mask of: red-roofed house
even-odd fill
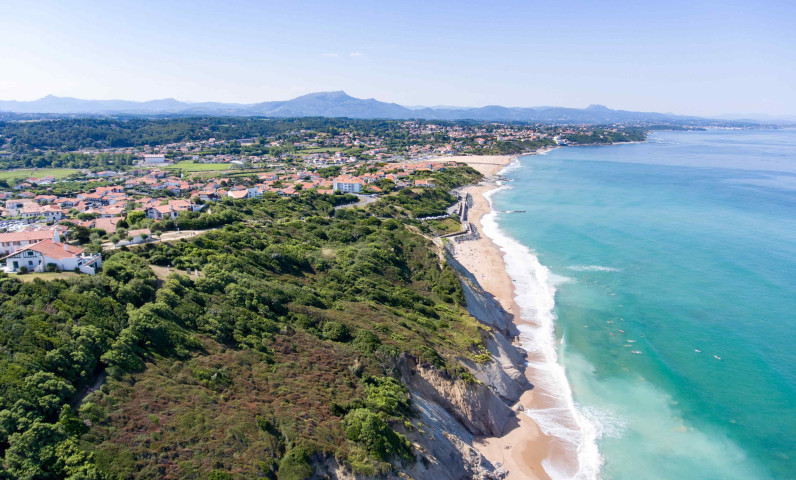
[[[178,216],[178,211],[174,210],[171,206],[167,205],[159,205],[148,208],[146,212],[147,217],[152,219],[159,220],[165,218],[174,219]]]
[[[110,234],[115,233],[117,229],[117,223],[123,218],[119,217],[101,217],[94,220],[93,224],[93,228],[101,229]]]
[[[237,199],[244,199],[248,198],[249,191],[245,190],[231,190],[226,194],[230,197]]]
[[[197,211],[202,209],[204,205],[191,204],[189,200],[179,199],[170,201],[167,205],[157,205],[146,209],[147,217],[158,220],[165,218],[176,219],[180,211]]]
[[[0,233],[0,255],[9,255],[18,250],[32,244],[48,239],[52,239],[54,235],[54,230],[39,230],[35,231],[26,231],[16,232]]]
[[[24,218],[31,218],[40,217],[44,218],[47,222],[51,222],[61,220],[63,217],[63,213],[60,207],[55,205],[46,205],[42,206],[34,205],[26,206],[17,214]]]
[[[85,254],[84,249],[49,239],[23,248],[14,253],[3,258],[6,263],[5,272],[18,272],[23,266],[29,271],[44,272],[49,264],[55,265],[57,269],[64,271],[78,270],[84,273],[94,275],[102,264],[101,254]]]

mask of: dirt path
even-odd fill
[[[159,243],[176,241],[188,238],[192,238],[210,231],[216,230],[219,228],[210,228],[212,229],[198,230],[189,230],[165,232],[157,239],[148,241],[142,243],[125,245],[123,246],[131,247],[153,243]],[[102,244],[104,250],[113,250],[121,247],[122,245],[117,246],[109,242]]]
[[[97,373],[90,385],[87,385],[80,388],[73,398],[71,404],[73,409],[78,409],[88,395],[97,390],[104,384],[106,377],[107,376],[104,369]]]

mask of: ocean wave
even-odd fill
[[[549,458],[542,465],[553,480],[589,480],[598,478],[603,461],[595,442],[605,432],[605,427],[600,421],[600,417],[585,412],[593,412],[575,405],[564,367],[558,363],[554,333],[556,317],[554,312],[556,287],[564,277],[556,276],[539,262],[538,257],[528,248],[503,233],[496,222],[497,215],[493,209],[481,219],[483,232],[504,252],[506,268],[515,285],[515,299],[521,311],[522,318],[532,324],[518,325],[522,347],[529,353],[529,359],[540,359],[528,363],[534,368],[536,375],[533,380],[536,387],[535,392],[549,402],[550,408],[526,410],[526,414],[532,418],[543,432],[564,442],[577,458],[578,465],[574,472],[569,465],[557,465]],[[484,195],[492,208],[491,195],[507,187],[502,186]]]
[[[622,270],[612,267],[597,265],[572,265],[572,266],[565,267],[569,270],[581,272],[618,272]]]
[[[521,166],[520,157],[517,157],[512,160],[508,165],[504,167],[500,170],[499,175],[504,175],[520,167]]]
[[[535,155],[547,155],[548,153],[562,147],[550,147],[552,148],[547,148],[541,149],[536,151]]]

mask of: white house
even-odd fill
[[[150,229],[140,229],[136,230],[132,230],[128,231],[128,236],[131,237],[131,244],[138,244],[143,243],[150,239],[152,235]]]
[[[123,240],[117,243],[116,246],[131,245],[136,245],[144,243],[148,240],[152,238],[151,230],[147,229],[140,229],[136,230],[131,230],[127,232],[127,236],[130,237],[130,240]]]
[[[363,182],[359,179],[354,177],[346,176],[341,176],[335,178],[333,182],[333,191],[339,191],[345,193],[358,193],[361,191]]]
[[[177,200],[172,200],[166,205],[159,205],[146,209],[146,214],[148,218],[159,220],[165,218],[176,219],[180,211],[191,211],[195,212],[203,209],[205,205],[192,204],[189,200],[179,199]]]
[[[16,232],[0,233],[0,255],[9,255],[20,249],[47,239],[52,239],[54,235],[54,230],[35,230],[33,231],[26,231]]]
[[[215,190],[203,190],[198,192],[199,199],[205,202],[212,201],[217,201],[219,198],[218,192]]]
[[[101,254],[85,254],[84,249],[48,239],[25,247],[3,258],[6,263],[5,271],[9,273],[18,271],[23,267],[32,272],[41,272],[46,271],[48,265],[53,264],[58,270],[67,271],[75,270],[92,275],[96,273],[102,262]]]
[[[178,215],[178,211],[174,209],[168,205],[159,205],[157,206],[151,207],[146,210],[146,216],[151,219],[160,220],[164,218],[172,219],[176,219]]]
[[[166,159],[164,154],[144,154],[143,157],[143,164],[150,165],[155,165],[168,163]]]
[[[55,205],[45,205],[41,206],[35,205],[27,205],[19,211],[18,216],[25,218],[36,218],[40,217],[45,219],[48,222],[53,222],[61,220],[63,217],[63,213],[60,207]]]
[[[6,200],[5,205],[11,216],[17,216],[22,209],[28,207],[35,206],[38,204],[34,201],[29,199],[17,199],[13,200]]]
[[[249,193],[247,189],[241,189],[239,190],[231,190],[227,192],[227,196],[236,199],[244,199],[249,198]]]
[[[263,189],[256,187],[251,187],[251,188],[232,190],[228,191],[227,196],[237,199],[263,198]]]
[[[263,192],[262,188],[256,187],[249,187],[251,188],[247,188],[247,198],[262,198],[263,196]]]

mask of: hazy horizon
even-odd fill
[[[565,6],[505,1],[486,9],[476,2],[379,4],[378,9],[363,1],[331,5],[316,1],[289,3],[240,1],[221,8],[214,2],[143,2],[133,5],[110,5],[100,2],[56,2],[48,0],[35,4],[8,4],[0,21],[0,53],[7,73],[0,80],[0,100],[32,101],[48,95],[96,100],[148,100],[170,98],[193,102],[252,103],[293,98],[308,93],[343,90],[352,96],[411,106],[428,105],[533,107],[548,106],[580,108],[596,103],[614,109],[712,117],[724,115],[766,115],[784,117],[796,115],[796,64],[792,50],[796,35],[789,26],[796,13],[795,5],[781,1],[764,1],[754,5],[731,1],[679,2],[651,5],[620,1],[609,5],[575,1]]]
[[[288,101],[297,97],[263,99],[256,102],[245,103],[241,102],[222,102],[214,100],[188,100],[172,97],[158,97],[145,100],[131,100],[124,98],[81,98],[48,94],[32,100],[0,99],[0,101],[21,101],[19,102],[42,100],[49,97],[66,98],[84,101],[124,101],[140,102],[172,100],[188,104],[223,103],[230,104],[250,105],[262,102],[281,101]],[[784,114],[778,115],[755,112],[728,112],[714,115],[695,116],[697,117],[723,119],[775,120],[792,121],[796,120],[796,114]],[[400,105],[411,110],[418,110],[423,108],[438,109],[463,109],[488,107],[493,105],[462,106],[458,105]],[[560,105],[499,105],[510,108],[554,108],[561,107]],[[585,109],[595,106],[604,107],[614,110],[625,110],[606,105],[592,103],[587,105],[566,107],[564,108]],[[654,113],[659,113],[675,115],[683,115],[678,112],[649,112]],[[309,95],[321,93],[333,93],[331,92],[308,92],[299,96]],[[344,90],[340,90],[346,94],[353,97],[354,96]],[[376,101],[384,101],[376,97]]]

